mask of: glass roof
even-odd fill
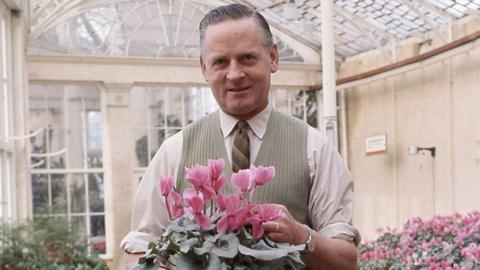
[[[125,56],[193,58],[199,55],[197,25],[207,11],[218,4],[236,2],[246,4],[260,11],[269,21],[273,27],[290,36],[305,47],[319,51],[321,47],[321,0],[242,0],[228,1],[210,0],[204,1],[182,0],[30,0],[31,20],[30,53],[56,53]],[[425,38],[425,34],[432,32],[447,43],[446,31],[438,30],[451,22],[472,14],[477,17],[480,9],[480,0],[334,0],[335,13],[334,18],[335,43],[337,56],[344,58],[374,49],[384,49],[391,42],[407,39],[412,37]],[[301,54],[302,47],[276,37],[281,53],[281,61],[308,62]]]

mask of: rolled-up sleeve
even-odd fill
[[[311,182],[311,190],[309,200],[309,214],[312,227],[321,234],[327,237],[340,237],[349,239],[358,245],[360,241],[360,235],[357,229],[352,226],[352,219],[354,202],[353,191],[353,182],[352,177],[340,155],[334,148],[331,142],[317,130],[310,127],[308,137],[308,158],[310,170]]]
[[[169,221],[168,213],[165,206],[164,199],[160,192],[160,188],[159,183],[160,177],[174,176],[175,180],[183,141],[183,137],[181,132],[180,132],[165,140],[152,160],[137,188],[132,210],[131,225],[131,231],[122,239],[120,247],[128,253],[139,253],[147,251],[149,242],[158,239],[163,232]]]

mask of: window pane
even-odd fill
[[[190,88],[185,90],[185,98],[186,124],[194,122],[205,116],[209,113],[215,111],[218,107],[218,106],[212,94],[211,93],[210,89],[206,88]]]
[[[56,169],[65,168],[65,151],[66,153],[65,143],[64,128],[60,129],[53,129],[49,130],[49,148],[48,152],[50,156],[48,157],[49,163],[50,168]]]
[[[307,119],[307,123],[313,127],[317,127],[318,122],[317,121],[317,91],[304,91],[307,96],[306,105]]]
[[[275,90],[270,92],[270,100],[271,100],[274,107],[278,110],[283,112],[287,114],[290,114],[291,109],[290,108],[290,101],[289,94],[290,92],[286,90]]]
[[[52,208],[52,212],[55,213],[63,213],[63,214],[67,213],[67,201],[66,180],[65,175],[61,174],[54,174],[51,176]]]
[[[137,166],[141,167],[145,167],[147,166],[149,162],[148,155],[148,138],[146,129],[135,129],[133,130],[135,141],[135,152],[136,162]]]
[[[84,150],[84,129],[67,129],[67,141],[68,161],[67,168],[72,168],[76,169],[81,168],[85,168],[85,164],[86,158]]]
[[[33,211],[34,214],[44,214],[48,212],[49,200],[48,184],[48,180],[47,175],[32,174],[31,179],[32,177],[32,189]]]
[[[81,238],[82,236],[85,240],[87,235],[86,220],[86,216],[82,216],[84,215],[80,216],[73,216],[71,219],[72,228],[77,231],[80,234]]]
[[[86,200],[85,191],[85,176],[82,174],[76,174],[71,176],[70,183],[70,201],[71,199],[70,205],[71,209],[69,210],[73,213],[84,213],[86,210],[86,203],[85,198]]]
[[[292,105],[292,116],[299,118],[300,120],[304,120],[305,106],[304,107],[305,102],[304,95],[304,91],[296,91],[294,95],[293,94]]]
[[[91,239],[90,237],[91,244],[93,251],[95,251],[99,253],[105,253],[106,249],[105,230],[105,219],[103,215],[99,216],[91,216],[90,219]]]
[[[100,111],[88,111],[87,114],[88,129],[87,136],[88,161],[88,167],[98,168],[103,166],[102,162],[102,120]]]
[[[89,197],[90,211],[93,212],[104,212],[104,182],[103,175],[101,174],[89,174]]]

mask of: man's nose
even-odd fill
[[[236,63],[232,63],[229,67],[227,73],[227,79],[233,81],[240,79],[242,79],[245,75],[245,74],[241,66],[242,65],[240,65]]]

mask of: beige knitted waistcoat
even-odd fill
[[[299,120],[273,109],[254,165],[274,166],[277,174],[272,181],[256,189],[254,203],[276,203],[285,205],[297,221],[308,225],[308,201],[310,189],[310,180],[307,156],[307,146],[308,126]],[[232,167],[228,159],[220,124],[218,112],[215,112],[186,127],[183,132],[183,150],[177,178],[177,189],[181,192],[190,185],[184,180],[185,174],[185,168],[191,167],[197,164],[206,166],[208,159],[225,159],[225,173],[229,180],[232,174]],[[228,180],[223,192],[231,193],[232,188]]]

